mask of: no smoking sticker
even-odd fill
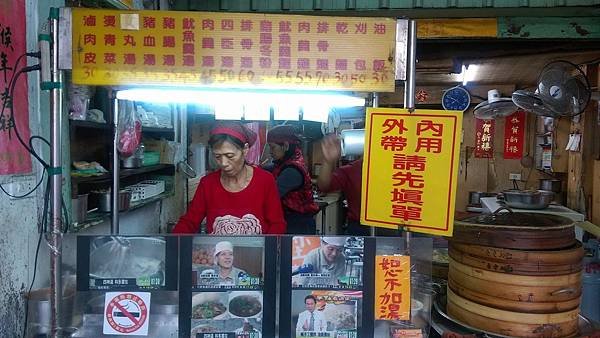
[[[103,334],[116,335],[148,335],[148,319],[150,308],[150,300],[151,294],[147,292],[107,292],[105,295],[105,305],[103,329]]]

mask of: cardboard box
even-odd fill
[[[152,139],[144,139],[143,141],[146,151],[152,151],[159,152],[160,156],[159,163],[164,164],[170,164],[174,165],[178,163],[182,157],[181,154],[181,145],[180,143],[163,139],[158,140]]]

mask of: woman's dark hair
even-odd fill
[[[215,146],[219,146],[221,145],[226,141],[232,144],[238,148],[238,149],[243,150],[245,146],[245,144],[240,140],[232,136],[225,134],[215,134],[210,137],[208,141],[209,147],[214,148]]]
[[[305,304],[307,299],[312,299],[314,303],[317,303],[316,297],[312,295],[307,295],[304,300]]]
[[[286,151],[285,152],[282,161],[284,161],[294,156],[296,149],[299,146],[296,144],[289,144],[288,150]],[[283,147],[285,145],[283,144],[279,144]]]

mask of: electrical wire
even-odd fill
[[[41,177],[40,175],[40,179],[34,187],[28,192],[22,195],[13,195],[11,194],[7,191],[5,189],[1,184],[0,186],[0,190],[4,193],[11,198],[17,199],[21,199],[26,197],[30,195],[40,186],[43,181],[45,173],[46,173],[46,169],[44,168]]]
[[[14,117],[14,113],[12,103],[16,83],[22,74],[42,69],[39,64],[37,65],[24,67],[12,75],[9,85],[9,89],[8,96],[4,101],[0,110],[0,117],[4,115],[5,107],[6,109],[8,100],[11,104],[11,113],[9,121],[10,125],[14,130],[18,140],[21,144],[43,167],[43,171],[40,180],[32,190],[21,196],[16,196],[9,194],[0,184],[0,189],[9,196],[15,198],[22,198],[31,194],[40,186],[44,179],[44,176],[48,171],[51,166],[38,155],[33,146],[33,141],[37,139],[45,143],[46,145],[51,146],[50,142],[43,137],[35,135],[30,137],[28,141],[29,145],[25,143],[20,134]],[[39,234],[36,249],[33,268],[33,274],[27,295],[29,296],[34,285],[37,274],[37,267],[41,242],[43,234],[47,232],[51,182],[48,176],[44,193],[43,210],[41,220],[38,224],[38,230]],[[64,201],[63,195],[61,193],[61,210],[65,219],[66,227],[61,231],[67,232],[69,227],[68,214]],[[27,336],[29,297],[25,304],[25,317],[23,331],[23,338]],[[13,68],[15,70],[23,57],[27,56],[40,58],[40,52],[34,52],[32,53],[26,53],[18,57]]]
[[[0,184],[0,190],[8,196],[12,198],[19,199],[24,198],[30,195],[40,186],[43,181],[46,170],[50,167],[48,163],[43,160],[35,151],[32,144],[32,139],[42,139],[46,144],[50,145],[50,143],[41,136],[32,136],[29,141],[29,147],[24,141],[19,133],[13,111],[12,102],[14,95],[15,86],[19,78],[22,74],[40,69],[40,65],[35,65],[33,66],[27,66],[22,68],[11,76],[9,84],[9,90],[7,98],[3,102],[0,112],[0,116],[4,116],[4,111],[7,106],[7,102],[11,102],[11,114],[9,120],[9,124],[14,130],[18,140],[25,149],[40,162],[43,167],[43,171],[39,181],[37,183],[32,190],[22,195],[13,195],[6,191],[4,187]],[[19,56],[15,62],[14,70],[23,58],[27,56],[39,57],[39,52],[37,53],[26,53]]]

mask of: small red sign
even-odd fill
[[[477,158],[492,158],[494,149],[494,138],[495,120],[488,120],[476,119],[476,132],[475,149],[474,156]]]
[[[525,120],[526,116],[524,111],[520,110],[505,118],[504,148],[504,159],[520,159],[523,154],[525,130]]]
[[[428,92],[422,89],[421,89],[419,90],[418,90],[415,96],[415,99],[416,97],[418,103],[423,103],[427,100],[429,96]]]

